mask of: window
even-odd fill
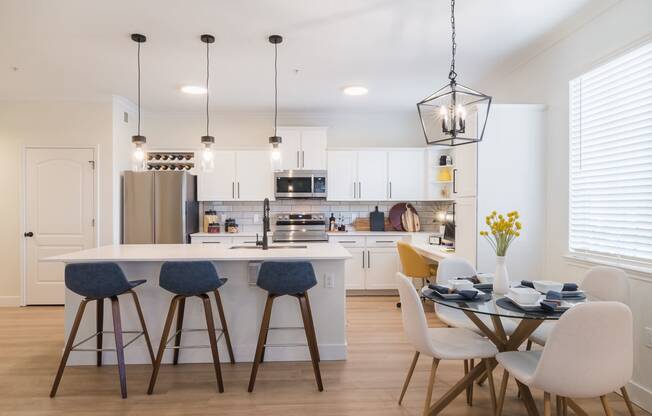
[[[648,263],[652,262],[652,42],[570,81],[569,89],[570,167],[569,190],[569,247],[571,252],[610,257]]]

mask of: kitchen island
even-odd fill
[[[70,263],[93,262],[117,262],[129,280],[146,279],[146,283],[136,288],[153,345],[158,345],[172,294],[158,286],[160,267],[166,261],[212,261],[220,277],[227,277],[228,281],[220,290],[236,362],[253,362],[267,292],[255,286],[258,268],[262,261],[311,261],[319,283],[308,291],[322,360],[346,360],[345,292],[344,283],[345,263],[352,255],[338,243],[311,243],[306,245],[297,244],[271,245],[269,251],[250,245],[200,245],[178,244],[110,245],[49,258],[48,261]],[[270,326],[295,328],[270,331],[268,343],[288,346],[267,348],[265,361],[301,361],[310,359],[307,347],[291,344],[306,344],[298,302],[293,297],[285,296],[275,301]],[[184,328],[206,328],[202,304],[198,299],[188,299],[185,311]],[[139,321],[130,296],[120,296],[123,330],[140,330]],[[125,351],[127,364],[150,363],[149,356],[142,336]],[[67,339],[81,297],[66,289],[65,302],[65,335]],[[209,349],[183,349],[180,356],[179,362],[213,362]],[[95,333],[95,314],[90,309],[84,316],[77,337],[78,341]],[[75,352],[70,355],[68,365],[96,364],[96,352]],[[183,335],[182,345],[208,345],[206,332],[188,332]],[[104,328],[112,328],[109,306],[105,301]],[[228,356],[224,341],[219,341],[220,358],[226,362]],[[116,363],[115,353],[104,352],[105,363]],[[113,348],[113,337],[104,336],[104,348]],[[172,350],[167,350],[163,363],[172,362]],[[127,333],[125,341],[131,338]]]

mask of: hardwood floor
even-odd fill
[[[121,399],[116,366],[101,367],[67,367],[57,397],[51,400],[48,395],[63,345],[63,307],[0,308],[0,352],[0,415],[195,415],[340,415],[421,415],[431,360],[425,357],[420,358],[402,405],[396,404],[414,352],[403,335],[400,311],[395,307],[396,297],[349,297],[347,301],[349,356],[346,362],[321,362],[325,392],[317,392],[310,362],[290,363],[262,363],[253,394],[246,391],[251,368],[250,364],[222,364],[225,392],[221,394],[216,393],[214,369],[208,364],[192,364],[162,367],[155,395],[145,395],[151,371],[151,366],[131,365],[127,367],[129,399]],[[476,388],[472,407],[467,407],[463,393],[444,411],[445,415],[482,416],[491,415],[487,384]],[[462,362],[441,362],[432,399],[442,394],[464,374]],[[516,397],[516,386],[510,381],[504,415],[525,415],[524,408]],[[600,399],[577,401],[590,415],[603,415]],[[625,402],[614,394],[609,397],[615,415],[628,415]],[[535,391],[539,410],[543,411],[543,394]],[[431,326],[441,326],[431,311],[428,315]],[[498,383],[502,372],[499,367],[495,374]],[[638,408],[638,415],[650,415]]]

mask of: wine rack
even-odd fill
[[[164,171],[190,171],[195,167],[194,158],[194,152],[159,152],[153,151],[147,153],[147,170]]]

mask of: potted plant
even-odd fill
[[[505,262],[505,257],[510,246],[514,239],[520,236],[522,225],[518,220],[519,216],[517,211],[510,212],[505,215],[499,214],[494,210],[491,214],[486,217],[486,224],[490,227],[490,231],[480,231],[480,235],[486,239],[494,250],[496,254],[496,268],[493,285],[494,293],[501,294],[505,294],[509,289],[509,278]]]

